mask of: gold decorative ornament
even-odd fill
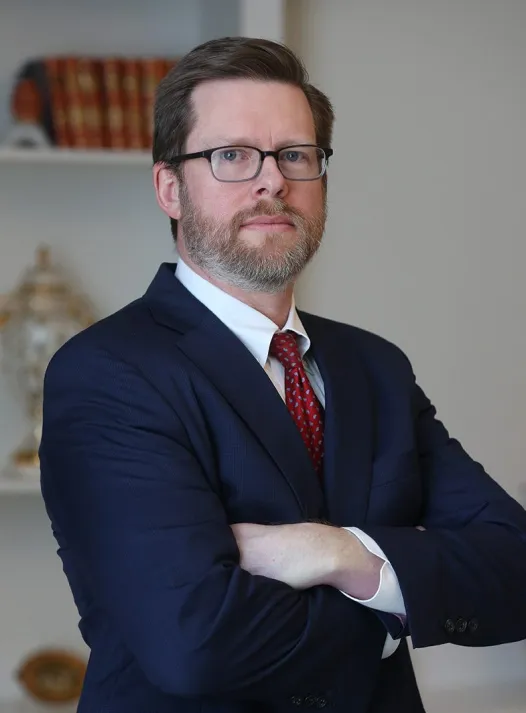
[[[94,315],[88,300],[75,292],[58,267],[51,263],[49,248],[42,246],[37,249],[35,264],[25,271],[18,287],[11,293],[3,297],[0,302],[0,334],[2,345],[3,366],[25,396],[27,412],[31,421],[31,430],[18,449],[13,455],[8,470],[25,477],[39,477],[39,463],[38,450],[40,443],[42,427],[42,403],[44,374],[51,357],[66,341],[94,321]]]
[[[60,649],[43,649],[32,654],[24,660],[16,673],[16,677],[22,688],[36,700],[41,702],[62,703],[77,701],[81,694],[86,668],[86,663],[81,657],[74,653]]]
[[[41,125],[43,120],[44,104],[34,80],[25,78],[17,82],[11,96],[11,113],[14,121],[3,143],[7,146],[36,149],[50,147],[50,141]]]

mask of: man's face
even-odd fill
[[[215,180],[208,159],[189,160],[183,164],[178,197],[178,239],[189,258],[209,275],[245,290],[269,292],[281,290],[293,281],[315,253],[321,242],[326,216],[325,190],[321,179],[310,181],[287,180],[281,173],[273,157],[266,157],[258,176],[252,180],[236,183],[226,183]],[[315,129],[311,110],[303,91],[293,86],[281,83],[235,79],[209,82],[199,85],[193,95],[196,122],[187,140],[186,153],[224,146],[252,146],[264,150],[274,150],[301,144],[316,144]]]

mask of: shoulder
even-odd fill
[[[71,379],[78,380],[89,379],[105,369],[111,370],[112,366],[125,364],[134,369],[139,367],[146,349],[151,346],[158,332],[155,328],[155,323],[143,298],[139,298],[115,312],[96,322],[71,338],[59,348],[51,359],[46,372],[46,381],[58,379],[60,381]]]
[[[397,344],[378,334],[363,328],[309,313],[299,312],[302,321],[309,335],[313,332],[322,340],[325,334],[332,341],[337,340],[342,349],[352,349],[359,357],[367,370],[393,369],[412,374],[412,366],[406,354]]]

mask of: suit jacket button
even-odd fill
[[[298,696],[292,696],[290,700],[293,705],[297,706],[301,706],[303,703],[303,698]]]
[[[455,622],[451,619],[447,619],[444,626],[446,633],[450,634],[450,635],[454,633],[456,630]]]
[[[473,618],[469,620],[468,624],[468,628],[470,633],[475,633],[477,630],[479,626],[479,621],[475,618]]]
[[[306,707],[312,707],[316,704],[318,699],[315,696],[311,695],[307,695],[304,700],[304,703]]]
[[[458,618],[456,622],[455,628],[457,632],[462,634],[465,633],[468,627],[468,623],[466,619],[464,618]]]
[[[321,709],[327,706],[328,702],[326,698],[321,697],[317,699],[316,707],[319,709]]]

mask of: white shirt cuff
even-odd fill
[[[387,632],[381,659],[385,659],[391,656],[397,649],[400,643],[401,639],[395,640]]]
[[[344,529],[356,536],[369,551],[384,560],[380,573],[380,580],[378,589],[374,596],[366,600],[357,599],[343,592],[347,596],[354,601],[370,608],[387,613],[395,614],[402,617],[406,617],[406,609],[402,594],[396,574],[385,554],[375,541],[365,533],[354,527],[345,527]]]

